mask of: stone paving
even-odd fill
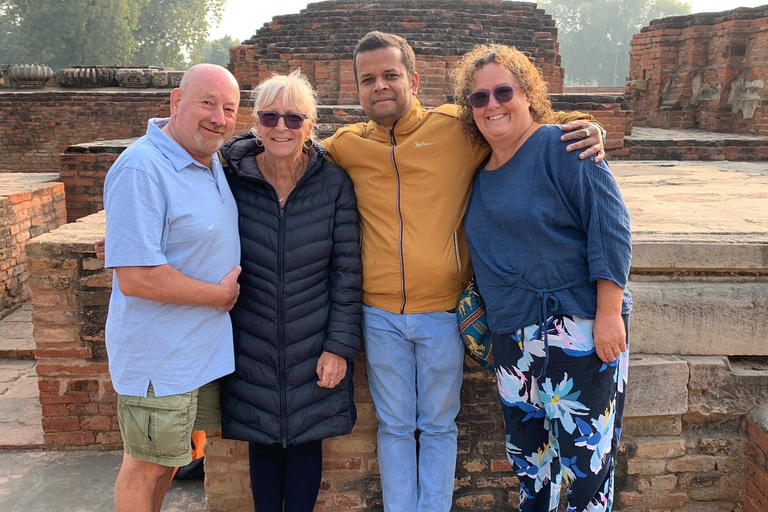
[[[35,370],[33,333],[31,319],[31,306],[27,305],[0,321],[0,449],[12,447],[17,448],[27,448],[40,447],[44,441],[41,423],[42,414],[38,396],[37,376]]]
[[[0,512],[107,512],[114,511],[113,498],[113,488],[122,456],[122,452],[70,451],[47,452],[43,451],[0,451]],[[174,481],[165,499],[162,512],[205,512],[203,481]]]
[[[27,304],[15,312],[0,320],[0,359],[34,359],[34,345],[31,315],[31,305]]]

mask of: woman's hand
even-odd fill
[[[619,313],[618,315],[597,315],[594,322],[593,329],[593,334],[597,355],[603,362],[608,363],[613,362],[619,355],[627,350],[625,325],[622,317]]]
[[[627,351],[626,334],[626,328],[621,313],[622,305],[623,289],[612,281],[606,280],[597,280],[597,309],[593,327],[593,336],[597,355],[605,363],[613,362],[621,353]]]
[[[333,353],[324,351],[321,355],[318,361],[316,371],[319,379],[317,385],[324,388],[333,388],[337,386],[345,376],[347,367],[347,360]]]
[[[604,147],[601,130],[598,126],[591,122],[582,120],[576,120],[563,125],[561,129],[566,132],[561,138],[562,141],[578,141],[567,146],[567,151],[573,151],[586,148],[579,156],[580,159],[585,159],[595,154],[594,162],[597,163],[601,162],[605,157]]]

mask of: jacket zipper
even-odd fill
[[[282,445],[284,449],[287,447],[287,427],[286,423],[287,411],[286,401],[285,397],[286,393],[286,384],[284,347],[283,310],[283,263],[284,241],[284,208],[281,208],[278,201],[279,214],[278,235],[278,285],[277,289],[278,337],[279,371],[280,393],[281,421],[281,429]]]
[[[399,251],[401,282],[401,289],[402,299],[400,313],[404,314],[406,303],[406,289],[404,265],[403,237],[404,229],[403,217],[401,210],[401,192],[399,171],[395,157],[395,146],[397,145],[393,127],[390,133],[391,145],[391,158],[396,179],[396,199],[399,224]]]

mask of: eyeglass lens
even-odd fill
[[[259,111],[258,114],[260,124],[265,127],[272,128],[276,126],[280,118],[284,119],[286,127],[290,129],[297,129],[301,127],[304,121],[305,117],[303,114],[295,113],[286,113],[282,114],[272,111]]]
[[[486,90],[479,90],[467,95],[470,105],[475,108],[482,108],[488,105],[490,97],[490,92]],[[501,85],[493,90],[493,97],[500,103],[505,103],[513,100],[515,87],[512,85]]]

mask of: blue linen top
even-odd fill
[[[545,125],[536,130],[509,161],[496,170],[488,171],[481,165],[468,205],[465,227],[478,288],[485,302],[489,327],[496,333],[508,333],[544,320],[554,314],[566,314],[593,320],[597,307],[597,280],[611,280],[624,289],[622,315],[631,312],[631,298],[626,288],[631,256],[631,239],[629,213],[607,163],[595,164],[591,158],[580,160],[577,152],[566,152],[559,125]]]
[[[239,263],[240,249],[237,225],[238,217],[236,205],[218,158],[213,157],[211,170],[194,160],[183,148],[161,130],[168,120],[153,119],[148,122],[147,133],[123,152],[107,173],[104,186],[104,203],[106,214],[106,267],[169,265],[191,278],[217,283]],[[186,393],[235,370],[230,316],[214,307],[168,304],[122,295],[115,272],[106,326],[106,343],[113,386],[120,395],[145,396],[151,380],[156,396]]]

